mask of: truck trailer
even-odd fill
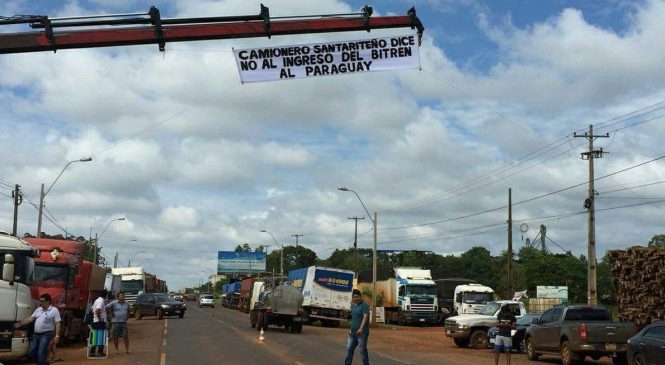
[[[299,269],[291,270],[288,275],[288,282],[295,287],[300,289],[304,297],[303,306],[305,319],[309,324],[319,319],[323,325],[328,326],[335,327],[339,326],[341,320],[347,320],[347,315],[351,308],[351,298],[353,289],[354,271],[333,268],[314,266]]]
[[[282,327],[292,333],[302,333],[302,328],[304,316],[303,303],[304,298],[300,289],[286,283],[282,283],[275,287],[269,286],[261,286],[262,290],[257,301],[250,313],[250,321],[251,327],[255,327],[259,330],[267,330],[270,325]]]
[[[8,360],[21,358],[27,355],[29,347],[28,328],[24,327],[17,329],[13,327],[15,323],[31,315],[38,304],[39,293],[34,285],[34,259],[39,256],[39,250],[24,241],[0,231],[0,360]]]

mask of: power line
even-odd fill
[[[425,226],[459,220],[468,218],[496,211],[504,209],[508,207],[507,205],[503,205],[503,206],[461,216],[439,220],[431,222],[397,227],[392,227],[382,228],[382,230],[389,230],[404,229]],[[572,189],[588,184],[588,180],[574,185],[528,199],[513,203],[513,206],[519,205],[549,196],[553,195]],[[630,170],[659,160],[665,158],[665,154],[656,158],[607,174],[593,179],[593,181],[601,180]]]

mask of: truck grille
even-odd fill
[[[422,311],[433,312],[434,310],[434,306],[431,304],[417,304],[413,303],[412,305],[411,303],[411,310],[414,311]]]
[[[445,323],[445,328],[448,329],[453,330],[457,328],[457,324],[455,320],[446,320]]]

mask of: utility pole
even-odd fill
[[[347,219],[351,219],[355,220],[355,224],[354,243],[354,270],[356,277],[358,276],[357,263],[357,236],[358,220],[364,220],[364,217],[359,217],[355,216],[357,217],[350,217]]]
[[[373,232],[374,236],[373,243],[373,265],[372,272],[373,270],[372,289],[372,315],[371,322],[374,326],[376,323],[376,293],[377,271],[377,229],[378,225],[377,216],[377,212],[374,212],[374,218],[373,223],[374,227]]]
[[[98,241],[97,243],[98,238],[98,234],[96,232],[95,237],[94,254],[93,259],[93,261],[97,266],[98,262]]]
[[[508,203],[508,221],[507,219],[508,227],[507,229],[508,233],[508,238],[507,236],[508,244],[508,292],[509,296],[512,296],[514,292],[512,276],[513,273],[512,270],[513,253],[512,242],[512,190],[513,189],[509,188]]]
[[[41,238],[42,217],[42,211],[44,204],[44,184],[41,184],[40,200],[39,211],[38,221],[37,238]]]
[[[295,245],[296,249],[298,246],[298,239],[299,237],[303,237],[303,235],[301,234],[295,234],[290,236],[295,237],[296,240]]]
[[[589,183],[588,196],[583,206],[588,210],[588,302],[589,305],[597,305],[597,300],[596,271],[597,265],[596,261],[595,230],[595,203],[594,176],[594,166],[593,162],[594,158],[602,158],[603,154],[603,150],[594,150],[593,141],[597,138],[608,138],[610,134],[600,135],[593,135],[593,125],[589,125],[589,133],[585,132],[582,136],[574,132],[574,137],[586,138],[589,142],[588,147],[588,151],[581,153],[581,159],[589,161]]]
[[[22,202],[22,196],[20,192],[20,185],[16,184],[15,186],[15,190],[12,192],[12,196],[14,200],[14,209],[13,226],[12,235],[17,238],[17,227],[18,211],[18,207]]]

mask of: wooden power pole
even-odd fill
[[[588,288],[588,305],[597,305],[597,287],[596,272],[597,264],[596,260],[595,229],[595,197],[596,193],[594,189],[594,166],[593,162],[594,158],[602,158],[603,154],[603,150],[594,150],[593,141],[597,138],[608,138],[610,134],[600,135],[593,135],[593,125],[590,125],[588,134],[586,131],[583,135],[574,133],[574,137],[586,138],[588,141],[588,151],[581,153],[582,160],[589,160],[589,181],[588,196],[585,202],[584,206],[588,211],[588,280],[587,284]]]
[[[508,203],[508,221],[507,219],[508,226],[507,230],[508,234],[507,240],[508,240],[508,286],[507,285],[508,291],[509,299],[512,299],[512,295],[514,294],[513,279],[512,261],[513,261],[512,234],[512,190],[513,189],[509,188]]]

